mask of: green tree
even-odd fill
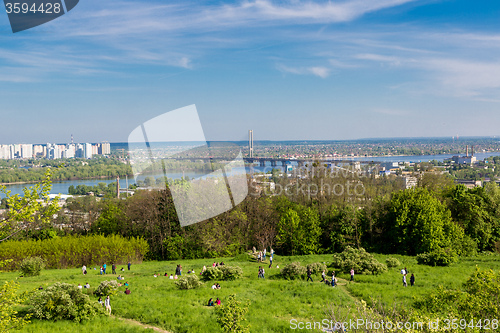
[[[51,178],[52,173],[49,168],[45,173],[45,177],[42,182],[28,188],[23,188],[23,197],[18,194],[11,195],[11,191],[4,186],[0,186],[0,190],[6,197],[8,208],[6,219],[0,221],[0,228],[7,227],[7,231],[0,237],[0,242],[8,239],[18,233],[24,230],[26,231],[31,229],[38,223],[42,225],[46,225],[52,220],[53,216],[59,209],[57,198],[50,201],[49,194],[52,187]]]
[[[380,231],[380,246],[384,252],[414,255],[425,252],[429,252],[440,247],[449,247],[452,239],[463,238],[463,231],[460,235],[460,230],[452,226],[451,214],[444,204],[443,204],[426,189],[418,188],[399,191],[393,195],[387,207],[383,207],[387,210],[381,217],[377,223]]]
[[[2,333],[21,328],[29,322],[30,315],[29,314],[23,317],[16,315],[18,314],[16,310],[17,307],[26,300],[25,295],[18,295],[19,284],[12,282],[4,281],[4,284],[0,286],[0,333]]]
[[[236,296],[234,294],[228,296],[227,300],[220,305],[215,307],[215,313],[216,319],[218,323],[221,327],[224,332],[239,333],[245,333],[249,332],[248,326],[245,326],[244,323],[246,321],[245,316],[248,311],[248,304],[244,304],[240,301],[236,300]]]

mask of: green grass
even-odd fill
[[[252,332],[290,332],[290,319],[302,321],[320,321],[326,317],[325,310],[332,304],[352,306],[357,298],[369,301],[371,297],[378,297],[385,303],[402,302],[410,306],[414,298],[427,294],[439,285],[459,289],[477,265],[482,268],[500,269],[500,256],[483,256],[471,258],[464,258],[458,263],[449,267],[431,267],[418,265],[413,257],[390,255],[399,259],[402,267],[392,268],[386,273],[377,276],[367,275],[355,275],[355,283],[347,282],[351,276],[345,273],[338,275],[346,285],[339,288],[332,288],[318,282],[319,276],[314,277],[314,283],[302,281],[287,281],[279,278],[277,264],[281,268],[292,261],[299,261],[304,264],[315,262],[331,262],[332,255],[317,255],[294,257],[280,257],[275,255],[272,269],[268,269],[265,263],[266,275],[265,281],[257,277],[259,263],[244,260],[241,256],[234,261],[230,258],[218,258],[217,261],[223,261],[228,265],[237,265],[243,268],[244,277],[235,281],[219,281],[222,290],[214,290],[210,288],[213,283],[207,282],[201,288],[192,290],[177,290],[173,281],[163,276],[154,278],[153,273],[174,273],[176,264],[180,263],[183,267],[183,276],[190,269],[195,269],[198,275],[204,265],[210,266],[214,260],[209,259],[189,260],[180,260],[176,262],[148,262],[132,266],[132,271],[123,273],[132,293],[128,295],[120,293],[112,297],[111,305],[115,316],[132,319],[177,333],[184,332],[221,332],[215,320],[212,307],[206,307],[207,299],[219,297],[223,302],[229,294],[236,294],[239,300],[250,301],[249,311],[247,317]],[[66,322],[47,322],[35,321],[21,332],[53,332],[97,331],[105,327],[107,332],[138,332],[144,332],[142,328],[111,318],[103,317],[81,324]],[[40,276],[17,279],[23,290],[30,290],[59,281],[83,285],[88,281],[93,289],[104,279],[116,279],[116,275],[101,276],[91,267],[87,276],[82,276],[80,268],[61,270],[44,270]],[[403,288],[399,271],[406,266],[416,277],[416,287]],[[0,280],[12,280],[20,275],[17,273],[1,273]],[[379,261],[384,262],[388,255],[374,255]]]

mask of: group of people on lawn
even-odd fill
[[[110,298],[111,297],[107,296],[104,301],[99,296],[98,302],[104,306],[109,315],[111,314]],[[124,293],[128,295],[132,292],[128,289],[129,283],[127,282],[122,283],[118,283],[118,287],[126,286]],[[106,274],[107,264],[103,263],[100,267],[100,275]],[[80,283],[78,286],[79,289],[84,289],[82,288],[89,289],[91,285],[87,282],[83,287]],[[87,269],[86,265],[82,265],[82,274],[87,276]],[[112,265],[112,274],[116,274],[116,265],[114,262]],[[121,281],[125,279],[122,275],[118,275],[117,280]],[[129,272],[131,269],[131,262],[128,262],[127,266]],[[126,271],[122,266],[121,271]],[[97,270],[97,267],[94,267],[94,270]]]

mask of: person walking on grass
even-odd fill
[[[322,280],[319,282],[325,282],[326,280],[326,275],[324,270],[323,269],[322,273],[321,277],[322,275]]]
[[[105,262],[102,267],[103,269],[103,274],[106,274],[106,270],[107,266]]]
[[[114,262],[112,265],[112,274],[116,274],[116,265]]]
[[[415,277],[413,273],[412,272],[410,279],[410,285],[413,286],[414,286],[415,281]]]
[[[108,313],[108,315],[111,315],[110,297],[111,296],[107,296],[104,303],[105,308]]]
[[[266,249],[264,249],[263,252],[263,261],[265,261],[266,257]]]
[[[272,265],[273,259],[271,255],[270,259],[270,263],[269,268],[272,268]]]
[[[407,287],[407,283],[406,274],[404,274],[403,277],[403,287]]]
[[[332,279],[331,283],[332,287],[336,287],[336,283],[335,272],[334,270],[332,273]]]
[[[307,278],[306,282],[310,280],[311,280],[312,283],[313,281],[311,277],[312,273],[312,272],[310,268],[308,268],[307,271]]]
[[[271,246],[270,250],[270,254],[271,258],[273,258],[274,252],[274,251]]]
[[[83,265],[82,268],[82,274],[85,275],[86,273],[86,269],[87,271],[86,265]]]
[[[129,272],[131,268],[131,262],[129,261],[127,265],[128,267]]]
[[[351,278],[350,282],[351,281],[354,281],[354,273],[355,273],[353,268],[352,267],[350,272]]]

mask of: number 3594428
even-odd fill
[[[46,3],[34,4],[22,3],[5,3],[7,15],[12,13],[17,14],[26,14],[30,13],[35,14],[35,13],[54,14],[52,13],[59,14],[62,9],[60,3],[52,3],[48,2]]]

